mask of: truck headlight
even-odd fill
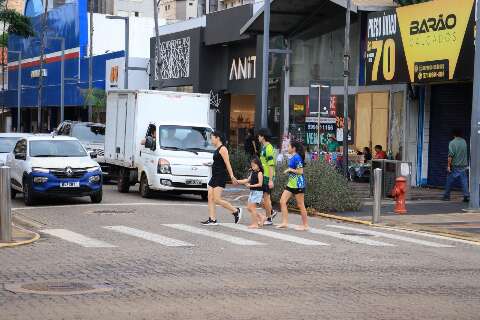
[[[99,175],[93,175],[95,176],[91,176],[89,179],[89,182],[92,183],[96,183],[100,182],[101,178]]]
[[[159,159],[157,169],[157,173],[162,174],[171,174],[171,167],[169,161],[168,161],[165,159]]]
[[[47,182],[48,180],[48,178],[46,177],[33,177],[33,182],[36,184],[42,184]]]

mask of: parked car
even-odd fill
[[[12,197],[14,198],[17,193],[23,193],[25,205],[31,205],[41,196],[54,196],[77,197],[90,196],[92,203],[100,203],[102,199],[102,174],[100,166],[89,155],[78,139],[70,137],[38,135],[21,138],[16,144],[12,153],[7,160],[7,165],[11,167]]]
[[[109,172],[108,164],[105,161],[104,155],[105,135],[105,125],[100,123],[69,121],[68,120],[62,122],[55,131],[56,135],[76,137],[79,140],[89,153],[93,154],[93,158],[100,164],[105,179]]]
[[[29,136],[31,134],[23,133],[0,133],[0,166],[2,166],[6,163],[8,155],[12,152],[16,143],[20,138]]]

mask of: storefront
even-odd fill
[[[243,146],[248,130],[258,129],[260,125],[261,103],[262,37],[241,35],[239,30],[253,16],[253,5],[246,5],[210,14],[205,17],[191,20],[160,28],[160,65],[156,68],[156,63],[152,62],[150,84],[151,89],[184,91],[200,93],[207,93],[211,95],[211,107],[216,113],[216,128],[226,134],[230,144],[234,146]],[[282,131],[281,125],[282,87],[282,61],[272,64],[270,75],[269,127],[278,141]],[[151,57],[155,58],[155,38],[151,38]]]
[[[452,130],[457,129],[462,130],[465,138],[469,140],[471,121],[473,65],[474,47],[474,0],[461,0],[457,1],[437,0],[437,1],[402,7],[394,10],[370,14],[368,18],[368,43],[366,51],[367,60],[366,67],[368,85],[391,84],[406,83],[409,89],[405,115],[402,123],[396,123],[389,129],[392,139],[396,137],[399,131],[404,131],[405,141],[402,147],[406,148],[407,159],[414,164],[417,185],[444,186],[447,173],[448,144],[452,137]],[[398,104],[394,96],[390,112],[396,112]]]

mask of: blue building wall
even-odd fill
[[[65,41],[65,78],[70,79],[65,81],[65,98],[64,102],[66,107],[84,106],[83,91],[88,88],[88,71],[89,59],[86,55],[88,40],[87,0],[77,0],[77,2],[69,3],[49,11],[47,17],[47,45],[45,49],[45,62],[43,68],[47,70],[47,76],[43,77],[42,107],[60,107],[61,69],[61,41],[51,37],[63,37]],[[40,36],[42,29],[42,14],[31,18],[32,23],[36,36],[26,39],[13,35],[9,39],[9,51],[22,51],[22,92],[21,107],[37,107],[39,77],[32,77],[32,71],[39,71],[40,41]],[[9,59],[8,89],[4,97],[5,106],[17,108],[17,87],[18,71],[17,67],[18,55],[11,52]],[[124,50],[93,57],[93,87],[100,89],[105,89],[105,69],[107,60],[124,56]]]

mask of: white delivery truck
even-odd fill
[[[203,94],[140,90],[120,90],[107,92],[105,147],[105,161],[112,166],[112,170],[118,181],[118,190],[123,193],[128,192],[130,187],[140,182],[140,194],[144,197],[151,196],[153,190],[171,192],[181,194],[196,194],[201,195],[203,199],[207,199],[207,185],[211,175],[210,165],[212,161],[214,148],[210,143],[214,113],[211,112],[209,95]]]

